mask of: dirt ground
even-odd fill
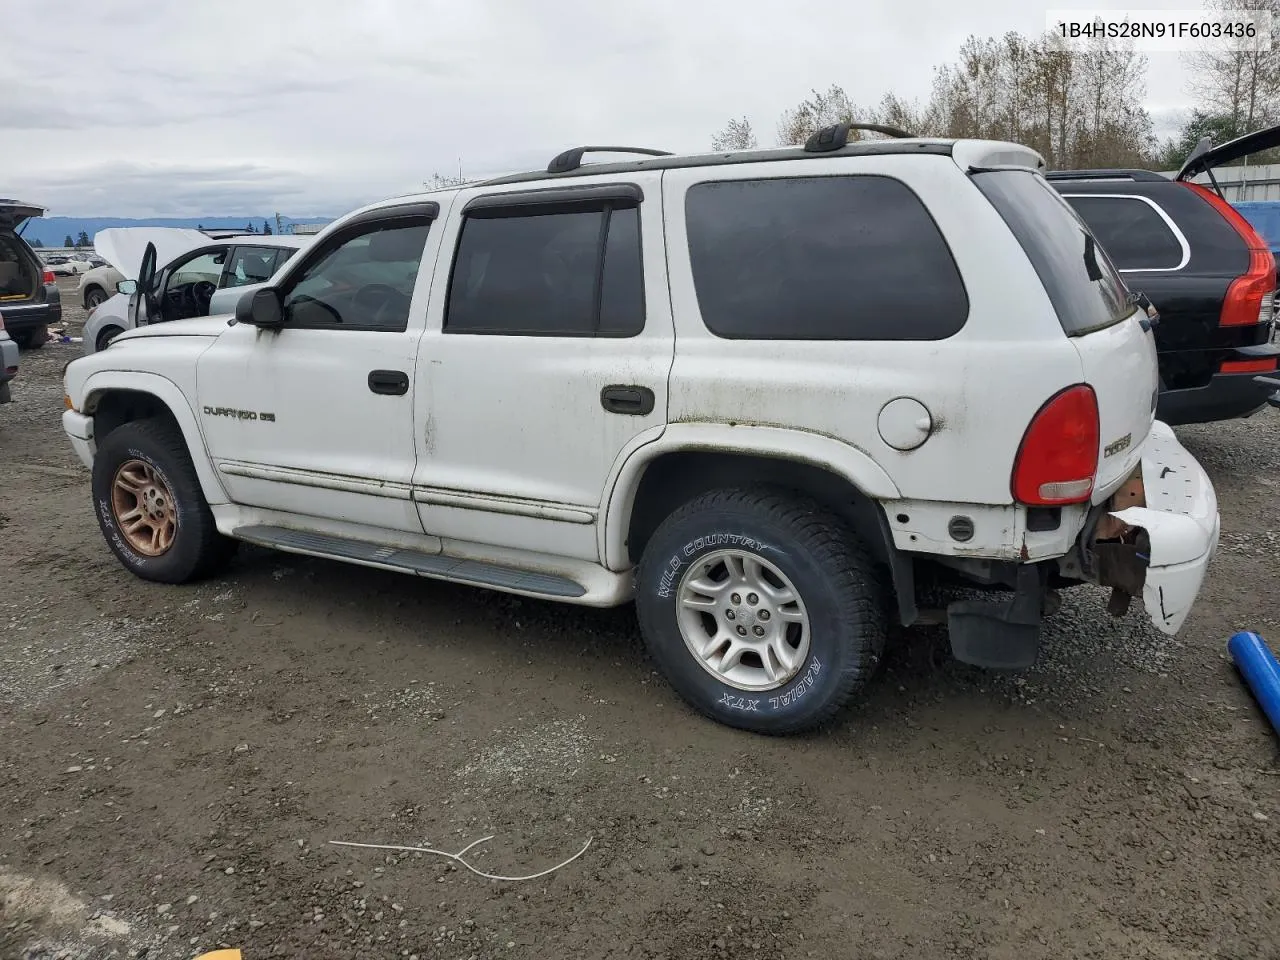
[[[90,510],[87,477],[60,431],[60,370],[81,346],[55,343],[24,355],[13,402],[0,416],[0,958],[187,960],[220,947],[239,947],[244,959],[597,957],[674,958],[1243,958],[1280,958],[1280,763],[1276,741],[1224,653],[1230,633],[1249,628],[1280,642],[1276,579],[1280,524],[1280,415],[1178,431],[1218,485],[1224,522],[1222,545],[1194,616],[1176,640],[1156,634],[1138,611],[1112,622],[1094,591],[1070,594],[1034,669],[1014,676],[986,673],[950,661],[940,631],[913,631],[894,638],[881,678],[834,729],[801,738],[765,739],[722,728],[686,710],[645,661],[632,611],[591,612],[333,563],[244,548],[230,576],[187,589],[149,585],[130,576],[107,551]],[[564,869],[528,883],[485,880],[438,856],[331,846],[335,840],[458,849],[491,835],[467,857],[479,870],[512,876],[540,871],[591,845]]]

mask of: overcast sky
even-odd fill
[[[920,0],[862,5],[825,0],[464,0],[215,0],[211,3],[116,0],[91,4],[6,0],[8,42],[0,64],[0,193],[47,204],[51,216],[335,215],[372,200],[410,191],[437,170],[477,175],[541,167],[564,147],[586,143],[641,145],[677,151],[702,150],[731,116],[749,116],[763,144],[773,143],[778,115],[817,88],[839,83],[856,102],[874,103],[889,89],[908,97],[927,97],[934,65],[953,60],[965,36],[1042,31],[1045,7],[1018,0]],[[1150,54],[1147,101],[1161,135],[1172,133],[1189,98],[1188,80],[1176,54]],[[1091,9],[1166,5],[1092,0]]]

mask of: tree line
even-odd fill
[[[1217,10],[1272,10],[1272,50],[1196,51],[1186,55],[1194,80],[1195,106],[1179,134],[1162,142],[1155,137],[1153,120],[1145,107],[1147,58],[1133,50],[1094,44],[1085,49],[1069,48],[1051,34],[1032,39],[1012,31],[1000,37],[968,37],[954,62],[935,67],[931,93],[924,102],[907,100],[887,91],[876,101],[857,101],[836,82],[784,112],[775,125],[777,145],[801,144],[820,127],[842,122],[866,122],[892,126],[920,136],[986,138],[1024,143],[1041,153],[1051,169],[1135,167],[1163,170],[1176,169],[1202,136],[1219,143],[1280,121],[1280,0],[1207,0],[1205,8]],[[711,140],[712,151],[756,148],[760,143],[748,117],[731,119]],[[1249,163],[1280,162],[1280,150],[1250,158]]]

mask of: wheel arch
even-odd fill
[[[100,444],[113,430],[131,421],[158,417],[168,419],[182,435],[191,457],[206,500],[209,504],[228,503],[229,499],[208,456],[195,414],[180,388],[170,380],[159,375],[134,372],[105,372],[91,376],[83,387],[85,399],[81,412],[94,419],[94,445]]]

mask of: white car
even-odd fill
[[[91,311],[115,294],[117,283],[126,279],[123,273],[109,264],[93,267],[83,274],[80,281],[78,291],[81,302],[87,311]]]
[[[60,276],[74,276],[86,273],[91,269],[91,265],[86,261],[67,256],[54,255],[46,258],[44,262],[47,268],[54,274]]]
[[[96,234],[95,245],[100,255],[115,267],[122,279],[116,282],[116,292],[93,308],[84,326],[83,341],[85,353],[101,351],[120,334],[136,326],[204,316],[234,307],[234,295],[220,299],[220,295],[241,287],[264,283],[296,252],[312,243],[313,237],[285,235],[248,235],[214,239],[197,229],[137,227],[107,229]]]
[[[333,223],[266,285],[241,298],[235,316],[158,325],[120,335],[106,352],[74,360],[65,371],[64,431],[92,475],[93,509],[109,547],[141,579],[179,584],[222,570],[238,541],[592,607],[635,602],[648,651],[676,691],[699,711],[726,724],[773,735],[810,728],[832,717],[877,670],[892,616],[907,625],[942,617],[959,660],[997,669],[1030,665],[1058,590],[1090,583],[1113,589],[1113,613],[1138,596],[1157,629],[1175,634],[1191,612],[1219,537],[1218,499],[1204,470],[1154,414],[1158,383],[1153,323],[1081,220],[1042,177],[1043,158],[1017,143],[909,138],[849,142],[846,123],[817,133],[804,147],[692,156],[653,155],[634,161],[583,165],[584,147],[561,154],[545,170],[370,205]],[[994,592],[924,611],[921,584],[942,576]]]

